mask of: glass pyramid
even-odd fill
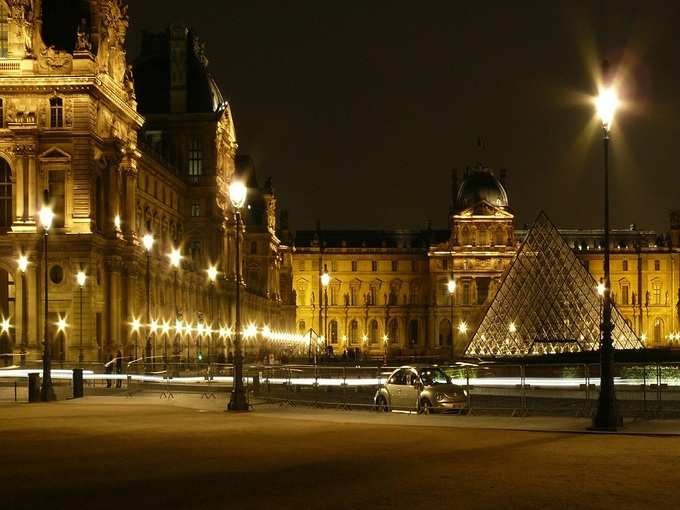
[[[528,233],[483,318],[466,351],[468,356],[493,357],[505,357],[550,354],[599,350],[602,300],[597,291],[597,282],[579,260],[546,215],[541,212]],[[614,348],[619,349],[634,349],[643,347],[637,336],[614,306],[612,312]]]

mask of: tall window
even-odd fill
[[[466,281],[463,285],[463,304],[467,305],[470,304],[470,283]]]
[[[338,343],[338,326],[337,321],[334,320],[330,322],[329,327],[329,335],[330,341],[333,345]]]
[[[654,270],[656,271],[660,271],[660,260],[654,260]]]
[[[653,334],[654,342],[656,343],[661,342],[663,334],[663,322],[661,319],[657,318],[654,322],[654,329]]]
[[[12,192],[11,171],[8,163],[4,159],[0,159],[0,227],[10,227],[12,223]]]
[[[200,201],[198,200],[192,200],[191,207],[191,216],[194,217],[199,217],[201,213],[200,212]]]
[[[654,281],[653,282],[653,302],[656,306],[661,304],[661,285],[660,281],[656,280]]]
[[[0,4],[0,58],[8,58],[8,12],[7,8],[4,4]]]
[[[53,206],[53,210],[55,215],[53,225],[57,228],[63,228],[65,224],[65,172],[62,170],[51,170],[49,173],[49,195]]]
[[[352,320],[350,324],[349,333],[349,339],[350,343],[357,343],[358,339],[358,324],[356,320]]]
[[[374,287],[370,287],[369,294],[369,305],[376,305],[377,303],[377,289]]]
[[[352,261],[351,264],[351,270],[352,272],[356,272],[357,270],[357,261]]]
[[[370,322],[369,331],[369,343],[374,344],[378,342],[378,336],[379,328],[378,323],[375,319]]]
[[[444,319],[440,321],[439,328],[439,346],[451,346],[451,333],[452,335],[451,324],[448,319]]]
[[[392,261],[391,262],[391,266],[392,272],[397,272],[398,268],[398,261],[394,260]]]
[[[191,182],[197,183],[202,175],[202,151],[200,139],[198,137],[194,137],[190,143],[188,157],[188,174]]]
[[[398,343],[399,339],[399,332],[398,323],[397,319],[392,318],[389,324],[388,330],[389,330],[388,337],[389,335],[389,341],[393,343]]]
[[[4,103],[3,99],[0,99],[0,128],[4,128],[5,127],[4,116]]]
[[[353,306],[357,306],[358,298],[358,287],[351,287],[350,290],[350,305]]]
[[[409,322],[408,334],[409,344],[413,346],[418,344],[418,321],[414,319]]]
[[[628,271],[628,260],[625,260],[625,258],[622,262],[622,271]]]
[[[337,304],[338,287],[337,285],[333,285],[330,289],[330,305],[332,306],[336,306]]]
[[[52,128],[59,128],[63,127],[63,99],[58,97],[54,97],[50,99],[50,124]]]
[[[629,305],[629,287],[626,283],[626,285],[622,285],[621,292],[621,303],[625,305]]]
[[[377,268],[378,264],[377,261],[373,261],[371,262],[372,272],[377,272]]]

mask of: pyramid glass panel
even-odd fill
[[[595,351],[599,350],[602,302],[597,292],[597,282],[578,259],[545,214],[541,212],[528,233],[467,349],[466,354],[472,356],[522,356],[564,352]],[[635,349],[644,347],[639,339],[614,306],[612,306],[613,340],[616,349]]]

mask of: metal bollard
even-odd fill
[[[28,399],[29,403],[40,402],[40,375],[37,373],[29,373],[28,378]]]
[[[76,368],[72,370],[73,376],[72,380],[73,382],[73,397],[74,399],[78,398],[82,398],[84,396],[83,379],[83,368]]]

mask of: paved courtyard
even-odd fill
[[[675,501],[680,461],[680,438],[671,436],[600,435],[537,431],[513,431],[476,427],[504,426],[503,419],[485,417],[465,422],[466,418],[294,409],[264,406],[249,414],[224,414],[221,401],[203,401],[197,396],[168,403],[155,398],[95,397],[46,405],[0,404],[0,509],[66,508],[235,508],[452,508],[649,508]],[[580,429],[580,421],[524,422],[548,424],[562,430]]]

